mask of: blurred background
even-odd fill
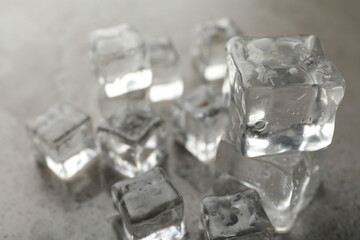
[[[238,1],[233,0],[221,1],[208,0],[194,1],[187,0],[175,1],[156,0],[150,1],[108,1],[82,0],[76,1],[0,0],[0,184],[0,239],[117,239],[108,221],[113,213],[110,197],[104,193],[98,194],[87,201],[81,201],[64,204],[42,179],[33,160],[31,148],[24,129],[24,124],[59,99],[65,100],[82,109],[93,117],[94,125],[98,123],[100,116],[97,99],[97,81],[93,73],[88,55],[88,34],[93,30],[128,22],[147,37],[169,36],[180,54],[182,75],[185,83],[185,92],[202,81],[192,68],[190,58],[190,49],[194,36],[195,24],[228,16],[238,25],[244,35],[261,36],[308,33],[317,35],[321,40],[328,56],[343,75],[347,86],[345,96],[337,112],[336,128],[332,145],[324,152],[321,161],[323,172],[323,185],[313,202],[300,216],[292,232],[278,238],[283,239],[360,239],[360,203],[360,150],[359,146],[360,128],[359,94],[360,86],[360,18],[358,1],[299,1],[277,0],[262,1],[258,0]]]

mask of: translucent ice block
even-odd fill
[[[210,81],[219,80],[224,78],[227,69],[226,62],[226,57],[225,46],[227,41],[231,38],[239,34],[238,30],[234,23],[229,19],[224,18],[219,20],[211,21],[207,22],[197,27],[196,32],[195,38],[192,50],[192,55],[193,59],[194,67],[198,70],[205,80]]]
[[[191,92],[185,95],[176,101],[173,108],[174,129],[176,140],[184,145],[186,149],[201,161],[206,162],[214,159],[217,147],[228,121],[228,114],[223,104],[223,100],[221,96],[215,94],[211,88],[207,86],[200,86]]]
[[[37,160],[41,163],[45,164],[51,170],[60,178],[65,180],[71,178],[97,156],[96,146],[94,141],[91,120],[89,116],[68,104],[64,102],[58,102],[41,115],[28,122],[27,127],[28,134],[33,142],[36,153]]]
[[[150,67],[149,59],[144,40],[136,30],[127,24],[120,25],[108,28],[96,30],[90,34],[89,38],[90,44],[90,54],[94,69],[101,86],[102,95],[111,98],[128,93],[145,89],[151,85],[152,79],[152,73]]]
[[[319,166],[311,159],[309,154],[300,152],[273,155],[254,158],[246,158],[231,144],[222,140],[218,148],[216,164],[219,170],[227,172],[246,186],[255,190],[259,193],[262,200],[263,206],[277,232],[286,232],[290,230],[294,223],[299,212],[305,208],[314,196],[320,183],[320,179]]]
[[[98,127],[98,138],[101,147],[103,160],[109,165],[122,174],[128,177],[133,177],[139,174],[147,171],[158,165],[165,155],[165,131],[162,120],[150,110],[143,109],[136,107],[121,107],[106,121]]]
[[[249,240],[271,240],[274,229],[261,204],[259,194],[254,190],[247,190],[245,191],[228,195],[218,196],[211,196],[203,198],[202,220],[204,227],[205,240],[239,239],[240,240],[244,239]]]
[[[151,68],[153,73],[153,81],[151,87],[149,91],[149,95],[150,101],[155,102],[170,100],[175,99],[181,96],[183,92],[183,81],[179,69],[179,58],[177,53],[170,39],[164,38],[150,40],[147,44],[150,57]]]
[[[115,209],[120,213],[123,224],[124,239],[129,240],[173,240],[182,239],[186,231],[183,222],[184,209],[183,198],[174,187],[163,170],[158,167],[150,171],[132,179],[121,181],[113,185],[112,190],[112,197]]]
[[[338,106],[343,98],[345,85],[344,79],[335,67],[327,58],[324,52],[319,39],[312,35],[299,35],[297,36],[262,38],[238,37],[233,38],[227,43],[228,63],[228,74],[227,79],[229,83],[230,100],[231,127],[228,133],[229,138],[244,155],[251,157],[294,151],[313,151],[321,149],[327,146],[331,143],[334,131],[335,115]]]

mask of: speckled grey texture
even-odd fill
[[[187,92],[202,81],[192,70],[189,53],[193,34],[192,29],[197,23],[226,16],[231,17],[247,35],[259,36],[307,33],[315,34],[322,40],[326,53],[345,78],[347,86],[346,93],[337,113],[336,127],[333,142],[318,158],[323,169],[323,185],[312,203],[300,216],[292,232],[278,239],[330,240],[335,239],[360,239],[360,174],[360,150],[359,146],[360,126],[359,95],[360,57],[359,2],[355,0],[343,1],[248,0],[244,1],[229,0],[173,1],[158,0],[150,1],[102,1],[86,0],[42,1],[38,0],[18,1],[3,0],[0,5],[0,180],[0,239],[33,240],[117,239],[110,223],[114,214],[110,195],[104,191],[92,191],[79,197],[68,197],[61,193],[53,182],[45,180],[33,159],[30,142],[25,134],[24,124],[61,98],[93,116],[94,126],[101,120],[96,97],[96,82],[88,56],[87,35],[92,30],[125,22],[132,24],[144,35],[150,37],[166,35],[172,38],[181,58],[181,66]],[[190,233],[188,239],[197,239],[201,194],[197,193],[209,183],[203,175],[207,176],[208,168],[196,164],[195,160],[180,147],[169,141],[167,146],[171,148],[168,165],[170,178],[184,197],[186,222]],[[170,112],[160,105],[162,116],[168,116]],[[61,189],[71,190],[73,186],[61,185]],[[188,180],[184,182],[180,176],[187,176]]]

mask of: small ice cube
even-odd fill
[[[94,70],[98,78],[100,84],[101,94],[99,95],[109,98],[117,97],[132,92],[147,89],[152,84],[152,73],[150,66],[149,58],[144,40],[141,36],[134,28],[127,24],[123,24],[116,26],[103,29],[99,29],[92,32],[89,37],[90,47],[90,55],[93,65]]]
[[[122,106],[112,116],[98,127],[98,138],[101,148],[103,160],[124,176],[133,177],[149,170],[153,168],[161,162],[165,155],[165,129],[162,120],[156,114],[149,110],[136,107],[130,107]]]
[[[271,240],[274,229],[261,204],[259,194],[254,190],[247,190],[245,191],[223,196],[208,196],[203,199],[202,220],[204,227],[205,240],[237,239],[260,240]]]
[[[90,117],[84,113],[70,105],[64,102],[58,102],[45,112],[27,123],[27,131],[33,143],[37,159],[39,162],[44,164],[56,174],[60,178],[66,180],[71,178],[97,156],[96,146],[94,141],[92,125]]]
[[[173,240],[182,239],[186,231],[183,223],[184,207],[183,198],[171,183],[164,171],[160,168],[156,168],[137,177],[119,182],[113,185],[112,190],[112,197],[115,209],[118,211],[122,219],[124,236],[125,240]]]
[[[219,80],[224,78],[227,69],[226,62],[226,57],[225,46],[227,41],[231,38],[240,34],[235,24],[229,19],[225,18],[213,21],[210,21],[198,26],[196,30],[195,38],[192,50],[192,55],[193,59],[194,67],[198,70],[205,80],[210,81]]]
[[[217,147],[221,139],[223,133],[228,122],[228,114],[221,96],[216,94],[210,86],[200,86],[191,92],[183,96],[175,102],[173,109],[174,130],[177,141],[184,145],[186,149],[201,161],[206,162],[214,159]]]
[[[179,57],[171,40],[167,38],[149,40],[147,44],[150,57],[151,69],[153,73],[153,81],[149,91],[149,97],[151,102],[156,102],[176,99],[182,95],[184,86],[179,69]]]

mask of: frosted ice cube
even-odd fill
[[[37,160],[41,163],[44,164],[60,178],[66,180],[71,178],[97,156],[97,151],[93,136],[92,124],[90,117],[72,106],[64,102],[59,102],[52,106],[45,112],[29,122],[26,127],[28,134],[33,142],[34,147]]]
[[[126,24],[93,31],[89,36],[90,46],[90,54],[94,69],[101,86],[102,96],[110,98],[136,91],[147,89],[151,85],[152,79],[152,73],[150,67],[149,59],[144,41],[140,34],[132,27]]]
[[[174,129],[176,140],[184,145],[186,149],[201,161],[206,162],[214,159],[217,147],[228,121],[228,116],[227,111],[224,106],[222,97],[218,95],[208,86],[201,86],[177,100],[176,99],[173,110]]]
[[[119,108],[110,118],[98,127],[98,138],[101,147],[103,160],[124,176],[133,177],[149,170],[159,164],[165,155],[165,129],[162,120],[156,115],[152,111],[135,107],[128,107],[124,106]]]
[[[112,197],[115,209],[120,213],[122,219],[123,225],[124,238],[128,240],[171,240],[182,239],[186,231],[183,222],[184,209],[183,198],[174,187],[163,170],[160,168],[156,168],[150,171],[132,179],[121,181],[113,185],[112,190]]]
[[[333,136],[336,110],[344,95],[345,83],[341,75],[332,63],[327,58],[324,52],[319,39],[312,35],[299,35],[297,36],[262,38],[236,37],[230,40],[227,45],[228,61],[228,74],[227,79],[230,86],[230,103],[231,125],[229,132],[229,139],[235,143],[237,148],[246,156],[253,157],[292,151],[313,151],[321,149],[329,145]]]
[[[196,33],[192,50],[192,55],[193,59],[194,67],[198,70],[205,80],[210,81],[219,80],[224,78],[227,69],[226,62],[226,57],[225,46],[227,41],[234,36],[239,35],[239,31],[233,22],[230,19],[225,18],[212,21],[210,21],[198,26],[196,30]]]
[[[156,102],[175,99],[181,96],[183,92],[183,81],[180,74],[179,67],[179,58],[174,46],[170,39],[165,38],[149,40],[147,44],[150,57],[151,68],[153,75],[153,81],[149,91],[149,97],[152,102]]]
[[[263,203],[263,206],[277,232],[286,232],[290,230],[294,223],[299,212],[304,209],[313,198],[320,183],[320,177],[319,166],[315,164],[308,153],[301,152],[272,155],[254,158],[246,158],[231,144],[222,140],[219,145],[216,160],[216,165],[218,169],[226,172],[238,180],[247,187],[254,189],[259,193]]]
[[[205,240],[239,239],[256,240],[271,240],[274,229],[260,202],[260,198],[257,192],[253,190],[247,190],[245,191],[223,196],[210,196],[203,199],[202,220],[204,227]]]

